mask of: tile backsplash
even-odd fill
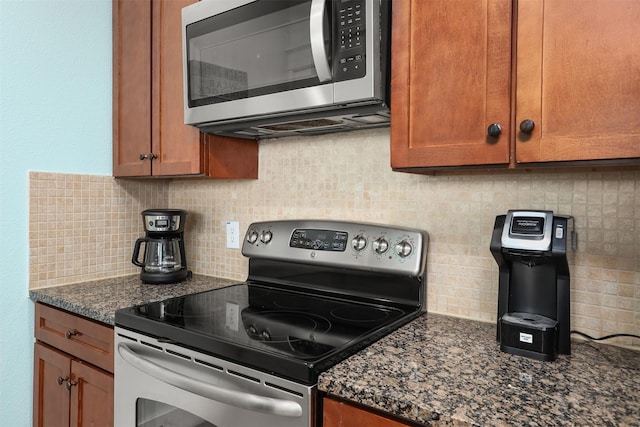
[[[148,206],[166,206],[169,199],[167,181],[141,181],[115,180],[109,176],[78,175],[31,172],[29,179],[29,285],[32,289],[135,273],[136,269],[131,263],[133,245],[137,237],[141,237],[142,226],[140,212]]]
[[[241,234],[252,221],[295,218],[339,219],[383,223],[425,229],[430,237],[427,267],[428,311],[485,321],[496,321],[498,270],[488,248],[495,217],[512,209],[543,209],[574,216],[578,240],[577,252],[570,255],[572,328],[597,336],[618,333],[640,333],[640,171],[574,172],[538,172],[429,176],[392,172],[389,166],[389,133],[387,129],[312,137],[272,140],[261,143],[258,181],[162,180],[123,180],[102,176],[88,176],[32,172],[30,176],[30,288],[36,288],[134,273],[139,270],[130,263],[134,240],[143,234],[140,213],[143,209],[167,207],[189,210],[186,228],[187,261],[195,273],[242,280],[246,277],[247,262],[238,249],[226,249],[225,221],[239,221]],[[615,341],[622,344],[640,346],[639,340],[623,339]]]

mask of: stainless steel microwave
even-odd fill
[[[259,139],[310,133],[315,134],[389,125],[390,17],[391,2],[387,0],[203,0],[182,9],[184,99],[185,123],[196,126],[207,133]]]

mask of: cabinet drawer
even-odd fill
[[[35,309],[35,339],[46,343],[80,359],[113,373],[113,328],[109,326],[51,307],[37,303]]]

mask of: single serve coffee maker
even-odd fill
[[[554,216],[553,211],[511,210],[506,214],[496,217],[490,248],[499,268],[499,278],[497,324],[497,337],[502,351],[545,361],[555,361],[557,354],[570,354],[570,278],[567,254],[568,249],[575,250],[575,234],[573,228],[573,218],[568,216]]]
[[[132,263],[142,268],[140,278],[144,283],[157,284],[164,284],[180,282],[187,278],[191,273],[187,268],[184,244],[184,229],[187,212],[183,210],[171,209],[148,209],[141,213],[146,234],[136,241],[132,257]],[[144,246],[142,257],[140,253]]]

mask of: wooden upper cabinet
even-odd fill
[[[226,179],[258,178],[258,141],[201,134],[197,128],[184,124],[184,108],[182,52],[182,30],[181,9],[198,0],[113,0],[113,175],[117,177],[172,176],[203,176]]]
[[[391,166],[396,169],[491,165],[507,166],[510,161],[510,142],[511,28],[512,0],[418,0],[393,2],[392,35]],[[499,125],[501,130],[498,136],[489,136],[487,130],[491,124]]]
[[[414,0],[393,2],[393,57],[391,143],[391,166],[397,170],[416,172],[477,166],[490,168],[544,166],[594,164],[640,163],[640,51],[636,46],[640,38],[640,0],[455,0]],[[495,123],[500,124],[501,132],[497,137],[489,136],[488,128]]]
[[[139,156],[150,152],[151,140],[151,0],[114,0],[113,5],[113,148],[113,176],[151,176],[151,162],[140,160]]]
[[[518,127],[523,120],[532,120],[535,125],[530,135],[518,131],[516,135],[516,157],[518,163],[537,162],[573,161],[640,158],[640,34],[640,2],[636,0],[518,0],[516,123]]]
[[[198,0],[154,0],[152,11],[153,33],[152,56],[152,152],[159,157],[153,160],[152,167],[154,175],[178,175],[199,174],[203,172],[201,166],[202,142],[198,128],[184,124],[182,44],[182,30],[181,9]]]

